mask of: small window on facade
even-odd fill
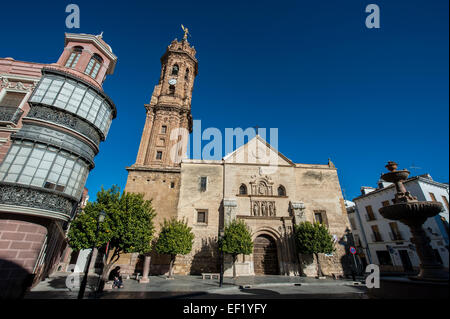
[[[436,202],[437,201],[435,196],[434,193],[430,192],[429,194],[431,198],[432,201]]]
[[[324,210],[314,210],[314,221],[328,227],[327,217],[326,215],[326,211]]]
[[[445,205],[448,211],[450,210],[449,203],[446,197],[447,196],[443,196],[442,194],[442,198]]]
[[[372,228],[372,233],[373,231],[372,238],[374,242],[379,242],[383,241],[382,237],[380,233],[379,229],[377,225],[374,225],[370,228]]]
[[[171,75],[178,75],[179,69],[178,65],[176,64],[175,64],[172,69],[172,71]]]
[[[320,212],[315,212],[314,214],[315,218],[315,222],[321,224],[323,224],[323,220],[322,213]]]
[[[286,191],[284,187],[285,186],[280,185],[278,188],[278,196],[286,196]]]
[[[188,81],[189,79],[189,70],[187,67],[185,75],[185,80]]]
[[[82,52],[83,48],[79,46],[77,46],[73,48],[73,50],[70,55],[66,62],[65,67],[71,68],[75,67],[77,63]]]
[[[197,211],[197,223],[202,224],[206,224],[207,222],[207,211]]]
[[[369,221],[376,220],[376,218],[371,205],[365,207],[367,214],[367,220]]]
[[[204,192],[205,190],[206,192],[207,186],[207,177],[201,177],[200,180],[200,191]]]
[[[163,125],[161,128],[161,134],[166,134],[167,130],[167,126]]]
[[[174,85],[170,85],[169,88],[169,93],[170,95],[174,95],[175,93],[175,86]]]
[[[26,94],[24,93],[17,92],[13,92],[9,91],[4,95],[0,103],[0,106],[7,107],[12,107],[16,108],[19,107],[23,100]]]
[[[389,224],[391,232],[390,235],[392,240],[403,240],[402,236],[397,223],[395,222],[390,222]]]
[[[90,60],[87,67],[86,68],[85,73],[95,79],[97,75],[102,63],[103,63],[103,59],[97,54],[94,54]]]
[[[387,201],[383,201],[382,204],[383,207],[387,206],[391,205],[390,204],[389,200],[385,200]]]
[[[242,184],[241,185],[239,189],[239,194],[242,195],[246,195],[247,193],[247,189],[246,185]]]
[[[174,189],[173,188],[175,187],[175,183],[173,182],[170,183],[170,188]]]
[[[162,158],[162,151],[157,151],[156,155],[156,159],[159,160],[163,159]]]

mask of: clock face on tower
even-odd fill
[[[171,79],[167,82],[171,85],[175,85],[177,82],[177,80],[173,78]]]

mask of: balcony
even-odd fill
[[[17,124],[23,113],[23,110],[17,107],[5,106],[0,105],[0,122],[11,122],[15,124]]]
[[[389,232],[390,237],[392,241],[403,241],[404,239],[404,237],[400,231],[396,231],[398,232]]]
[[[383,242],[383,241],[382,237],[380,233],[372,233],[371,236],[373,242]]]
[[[365,217],[366,215],[366,221],[372,221],[376,220],[376,217],[373,215],[366,214]]]

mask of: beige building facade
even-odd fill
[[[345,249],[343,244],[348,226],[347,217],[336,169],[332,163],[321,165],[296,164],[274,149],[259,135],[220,161],[195,160],[182,160],[181,165],[181,182],[177,213],[178,218],[185,219],[196,235],[193,250],[190,255],[180,259],[178,266],[180,272],[187,273],[217,272],[219,268],[219,260],[217,254],[217,237],[226,224],[235,218],[244,220],[251,230],[255,250],[252,255],[239,257],[237,267],[238,275],[300,275],[302,270],[307,275],[316,276],[316,265],[307,257],[298,256],[293,235],[294,225],[304,221],[320,221],[326,225],[337,240],[335,253],[331,256],[321,256],[325,271],[328,275],[343,274]],[[226,259],[225,268],[225,275],[231,275],[232,269],[230,259]],[[271,158],[270,164],[258,158],[259,153]]]
[[[320,256],[325,275],[343,274],[346,262],[345,250],[346,234],[349,228],[347,215],[336,169],[330,161],[327,165],[296,164],[272,147],[258,135],[221,160],[183,159],[187,145],[187,136],[192,130],[191,101],[194,78],[197,74],[197,62],[194,50],[185,39],[173,41],[161,59],[162,69],[159,83],[155,87],[150,104],[146,105],[147,116],[135,165],[126,168],[129,173],[126,188],[126,192],[143,193],[146,199],[151,199],[157,214],[155,221],[156,229],[165,218],[185,219],[195,235],[194,245],[191,253],[186,256],[178,256],[174,268],[175,274],[198,274],[206,272],[218,272],[220,267],[217,239],[227,223],[236,218],[244,220],[251,230],[254,243],[254,253],[248,256],[238,256],[237,275],[265,275],[273,274],[293,276],[303,274],[314,277],[317,273],[316,265],[310,256],[299,256],[296,250],[293,234],[295,224],[304,221],[318,221],[326,224],[336,241],[336,251],[330,256]],[[159,275],[168,271],[168,259],[152,254],[150,273]],[[135,271],[137,256],[127,256],[120,261],[122,269],[131,273]],[[225,258],[225,275],[231,275],[232,269],[230,259]]]

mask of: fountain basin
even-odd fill
[[[397,170],[399,171],[394,171],[383,174],[381,177],[384,181],[388,182],[395,183],[401,180],[406,180],[408,177],[410,173],[408,170]]]
[[[439,202],[425,201],[421,202],[415,201],[417,202],[400,203],[382,207],[379,210],[380,214],[385,218],[392,220],[403,220],[426,219],[432,217],[440,213],[443,209],[443,205]]]

